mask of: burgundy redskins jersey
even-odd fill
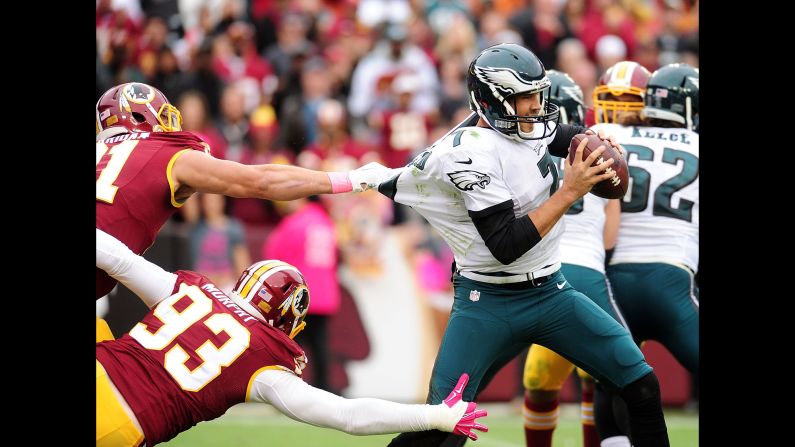
[[[394,168],[402,167],[411,161],[411,156],[416,150],[424,148],[429,144],[428,139],[432,129],[432,123],[426,115],[417,112],[401,110],[386,111],[383,116],[384,124],[383,131],[384,145],[383,161],[387,167]]]
[[[135,253],[140,255],[152,244],[159,230],[166,221],[182,204],[174,199],[170,176],[171,166],[183,150],[210,151],[200,138],[189,132],[134,132],[105,139],[96,143],[96,227],[115,237],[126,245]],[[107,295],[117,283],[100,269],[96,269],[96,298]]]
[[[116,340],[96,343],[96,356],[136,416],[142,428],[148,446],[167,441],[201,421],[212,420],[224,414],[230,406],[246,401],[253,378],[262,371],[268,369],[288,370],[300,375],[307,361],[303,350],[284,333],[246,313],[204,276],[191,271],[178,271],[174,294],[159,303],[127,334]]]

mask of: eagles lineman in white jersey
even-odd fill
[[[475,396],[504,364],[533,342],[548,346],[617,390],[628,404],[635,446],[669,446],[656,378],[626,329],[584,295],[570,286],[560,270],[559,239],[563,231],[562,215],[595,184],[612,176],[603,171],[613,160],[595,167],[590,166],[604,149],[598,149],[583,161],[581,143],[573,164],[567,164],[565,182],[558,189],[558,172],[551,155],[566,156],[572,136],[587,130],[580,126],[557,124],[559,109],[548,101],[550,83],[542,63],[532,52],[516,44],[501,44],[486,49],[471,62],[468,73],[469,106],[480,117],[475,127],[466,122],[419,155],[392,180],[382,183],[378,190],[396,201],[412,206],[439,232],[454,252],[457,267],[453,279],[455,294],[454,305],[432,373],[428,403],[440,402],[462,371],[470,372],[471,380],[463,396]],[[466,438],[435,431],[400,434],[389,444],[393,446],[462,445]]]
[[[699,135],[694,131],[698,116],[699,71],[686,64],[669,64],[655,71],[648,82],[643,112],[646,126],[622,127],[605,124],[603,130],[616,136],[626,149],[630,180],[630,188],[621,205],[622,211],[618,242],[607,273],[616,290],[616,299],[637,341],[653,339],[662,343],[687,370],[696,375],[699,370],[699,339],[698,292],[694,279],[699,264]]]
[[[594,129],[611,133],[624,145],[629,170],[629,189],[621,204],[621,220],[616,248],[607,270],[616,301],[637,343],[652,339],[659,341],[693,374],[698,374],[699,338],[698,291],[693,277],[698,267],[699,183],[698,176],[699,152],[699,137],[696,132],[698,117],[698,70],[684,64],[672,64],[661,68],[651,75],[644,87],[643,102],[620,108],[612,113],[623,114],[617,122],[621,124],[597,124]],[[600,436],[616,447],[630,446],[629,441],[618,441],[628,429],[614,423],[620,419],[604,419],[615,406],[597,385],[595,404],[596,422]],[[595,117],[608,116],[611,112],[600,112],[599,107],[617,102],[603,101],[594,90]],[[633,70],[625,68],[612,73],[612,78],[630,76]],[[629,99],[622,92],[612,89],[618,99]]]
[[[608,200],[592,194],[586,194],[572,205],[561,220],[565,225],[565,230],[560,240],[561,271],[574,288],[584,294],[601,308],[626,327],[613,299],[605,273],[606,250],[612,251],[617,236],[620,207],[618,200]],[[557,425],[559,409],[559,393],[574,368],[573,364],[553,351],[538,344],[532,344],[525,362],[523,380],[525,395],[523,411],[526,447],[551,447],[553,433]],[[582,90],[567,74],[553,70],[546,70],[551,82],[550,101],[559,106],[562,123],[583,125],[585,117]],[[600,442],[594,420],[594,380],[586,373],[578,368],[581,381],[581,418],[583,433],[583,445],[587,447],[598,446]],[[563,159],[554,157],[559,170],[563,170]]]

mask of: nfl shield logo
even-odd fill
[[[476,290],[472,290],[470,293],[469,298],[471,301],[475,302],[479,301],[480,297],[480,292]]]

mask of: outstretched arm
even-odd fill
[[[124,244],[112,236],[99,229],[96,229],[96,266],[106,271],[109,275],[123,284],[138,296],[150,308],[172,294],[178,276],[166,271],[157,265],[134,253]]]
[[[347,173],[316,171],[293,166],[276,164],[246,165],[232,161],[217,159],[199,151],[187,151],[176,160],[172,169],[172,179],[175,190],[189,189],[188,194],[195,191],[220,194],[232,197],[258,198],[272,200],[292,200],[313,195],[346,192],[359,192],[375,187],[388,176],[390,170],[376,163],[372,163]]]
[[[294,420],[321,427],[331,428],[355,435],[365,435],[436,429],[468,435],[474,439],[478,437],[469,430],[474,429],[487,431],[486,427],[475,422],[476,418],[487,415],[484,410],[476,410],[476,404],[460,401],[460,393],[463,389],[466,381],[446,399],[450,402],[436,405],[414,404],[401,404],[380,399],[370,398],[347,399],[313,387],[291,372],[280,370],[266,370],[255,377],[248,401],[269,403]]]

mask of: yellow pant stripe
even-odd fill
[[[129,417],[115,396],[106,372],[97,359],[96,364],[96,447],[136,447],[142,444],[144,437]]]
[[[96,317],[96,342],[98,343],[102,341],[110,340],[114,340],[115,338],[106,321],[103,319]]]

